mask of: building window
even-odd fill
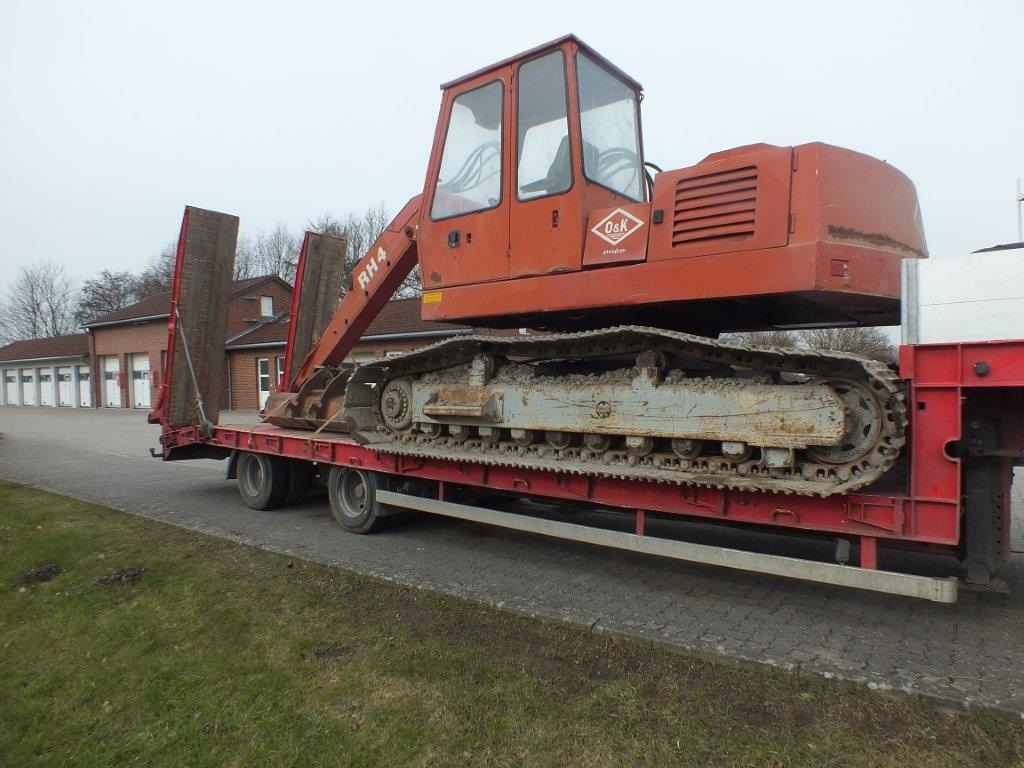
[[[284,370],[285,358],[280,356],[276,358],[277,374],[277,384],[279,387],[282,383],[284,378]]]
[[[274,315],[273,304],[273,296],[260,296],[260,313],[262,317],[270,317]]]

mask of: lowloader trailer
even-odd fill
[[[929,265],[915,190],[905,175],[875,158],[819,143],[784,148],[760,144],[714,153],[690,168],[664,171],[642,159],[638,83],[576,38],[569,35],[446,84],[423,192],[412,198],[342,281],[345,239],[307,232],[297,266],[283,380],[254,425],[219,425],[227,300],[239,224],[236,216],[186,207],[178,246],[164,372],[151,422],[160,424],[162,459],[225,458],[244,502],[257,510],[289,505],[322,483],[337,521],[353,533],[370,533],[418,511],[681,560],[951,603],[960,585],[999,590],[999,568],[1008,556],[1012,471],[1024,456],[1024,330],[1012,326],[989,340],[902,345],[898,368],[846,353],[757,346],[729,340],[728,332],[776,328],[896,324],[926,280]],[[417,265],[422,278],[422,317],[493,329],[361,366],[345,364],[354,344]],[[836,563],[719,547],[649,535],[651,517],[696,520],[836,540]],[[480,505],[496,496],[629,514],[632,533]],[[944,576],[878,570],[878,544],[934,554],[949,564]]]

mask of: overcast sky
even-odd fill
[[[286,2],[67,2],[0,0],[0,283],[18,266],[47,258],[63,262],[77,279],[104,269],[137,269],[176,235],[185,203],[238,214],[245,234],[272,228],[278,220],[299,231],[312,215],[361,209],[381,201],[393,212],[421,189],[439,102],[439,83],[572,31],[642,82],[646,157],[666,169],[690,166],[710,152],[761,140],[785,146],[819,139],[887,159],[917,183],[931,254],[946,256],[1016,239],[1015,186],[1024,169],[1024,2],[659,3],[615,2],[397,3]]]

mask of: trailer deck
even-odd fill
[[[265,488],[275,485],[275,499],[249,497],[246,503],[261,508],[282,503],[315,477],[328,481],[335,517],[358,534],[376,529],[350,508],[348,519],[338,516],[339,483],[348,483],[358,509],[371,507],[384,518],[396,508],[445,515],[594,544],[753,571],[949,602],[956,600],[957,581],[878,571],[878,543],[927,551],[958,559],[969,584],[999,589],[998,568],[1008,555],[1009,493],[1013,465],[1024,460],[1024,340],[901,346],[899,372],[909,417],[907,442],[897,463],[877,481],[858,492],[817,497],[716,487],[713,464],[697,486],[573,472],[556,451],[537,468],[474,461],[469,450],[457,458],[401,455],[358,443],[348,434],[312,427],[305,429],[269,424],[215,426],[223,349],[223,319],[217,312],[232,258],[237,218],[188,208],[183,224],[168,332],[168,355],[158,403],[149,420],[161,424],[162,459],[229,458],[228,477],[235,477],[238,462],[247,462]],[[645,535],[647,515],[687,518],[837,539],[836,565],[680,542]],[[570,505],[617,510],[634,518],[634,532],[629,534],[502,512],[461,501],[481,496],[481,491]],[[311,253],[329,254],[332,250],[308,233],[299,265]],[[330,382],[309,401],[320,408],[334,396]],[[858,546],[858,566],[847,566],[852,545]]]

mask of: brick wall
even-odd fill
[[[276,388],[276,359],[284,357],[284,347],[272,347],[263,349],[233,351],[228,354],[232,397],[231,407],[235,410],[259,410],[259,402],[257,362],[260,358],[268,358],[271,374],[271,392]],[[225,403],[221,407],[227,407]]]
[[[99,407],[105,406],[103,369],[104,357],[114,355],[118,357],[121,376],[120,382],[121,408],[131,407],[131,354],[147,354],[149,358],[151,395],[151,402],[155,403],[155,389],[162,376],[162,351],[166,349],[167,333],[166,319],[149,322],[94,328],[95,358],[91,361],[92,369],[93,404]]]
[[[226,390],[221,402],[222,409],[231,408],[235,410],[259,410],[257,361],[261,358],[270,359],[271,372],[275,371],[276,359],[284,357],[285,351],[283,346],[250,349],[230,351],[228,355],[231,392],[231,403],[229,407]],[[370,342],[356,345],[354,353],[357,362],[364,363],[386,358],[388,352],[402,352],[417,349],[439,340],[439,338],[413,338]],[[277,380],[272,378],[272,392]],[[345,361],[352,363],[352,354]],[[225,387],[227,387],[227,377],[225,377]]]
[[[157,388],[161,384],[167,337],[167,319],[138,323],[128,323],[94,328],[95,358],[91,361],[92,373],[93,403],[100,408],[105,404],[103,369],[104,356],[112,355],[118,356],[120,375],[120,408],[131,408],[131,355],[136,354],[148,354],[150,370],[150,402],[155,405]],[[291,289],[285,282],[270,280],[232,299],[228,307],[227,336],[233,335],[264,319],[261,315],[260,296],[272,296],[274,313],[289,309],[291,300]],[[235,393],[256,403],[255,372],[250,386],[243,382],[244,389],[235,388]],[[229,403],[228,376],[222,376],[221,408],[227,408]]]
[[[256,287],[245,294],[235,297],[228,306],[227,335],[229,337],[264,319],[261,315],[260,296],[270,296],[273,300],[273,314],[289,309],[291,302],[291,289],[284,282],[273,280]]]

